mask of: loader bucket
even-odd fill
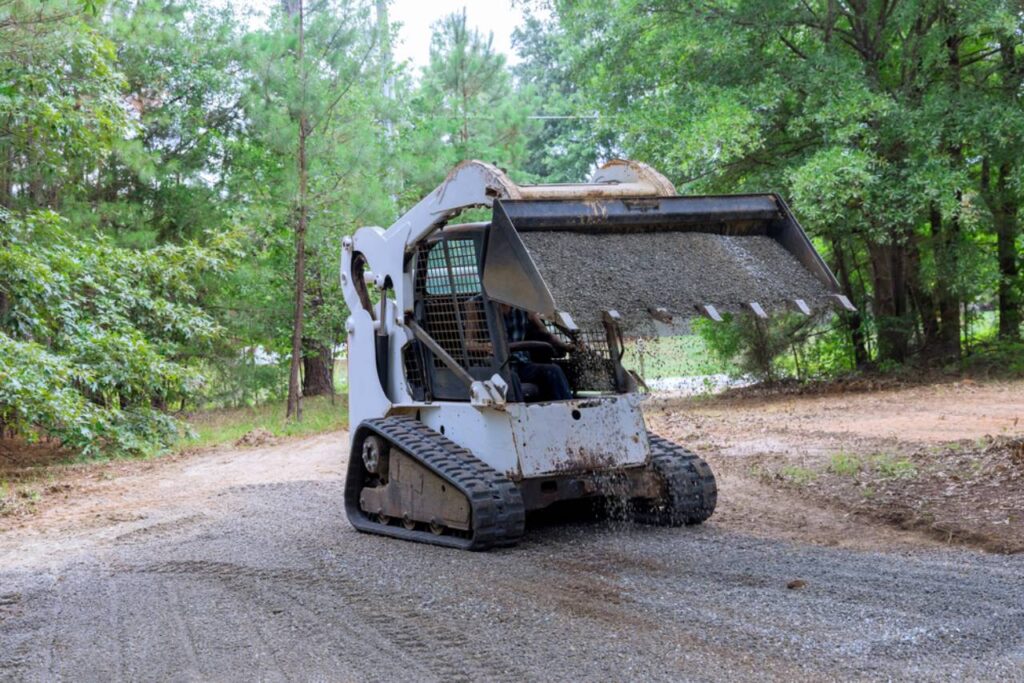
[[[495,200],[484,263],[483,286],[492,299],[542,313],[555,321],[566,312],[581,329],[600,326],[605,311],[618,311],[628,335],[667,334],[681,322],[700,314],[719,319],[721,311],[748,311],[762,317],[783,307],[805,313],[835,303],[852,308],[840,293],[838,283],[782,199],[773,193],[760,195],[622,198],[586,198],[539,200]]]

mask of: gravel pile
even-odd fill
[[[723,311],[742,311],[748,302],[758,302],[767,310],[783,308],[795,299],[804,299],[812,308],[826,306],[829,292],[797,259],[771,238],[764,236],[727,236],[699,233],[664,232],[619,234],[593,234],[569,232],[528,232],[520,234],[560,308],[569,312],[580,327],[589,328],[600,323],[602,310],[615,309],[623,316],[627,330],[634,334],[650,334],[656,330],[648,310],[664,308],[676,319],[694,317],[698,305],[711,304]]]

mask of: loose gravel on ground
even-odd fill
[[[99,541],[62,554],[0,556],[0,679],[7,680],[507,680],[639,680],[1024,679],[1024,558],[965,551],[857,552],[747,536],[715,521],[694,528],[670,529],[601,524],[542,525],[532,529],[519,547],[481,555],[358,534],[345,522],[339,473],[322,478],[223,487],[219,493],[104,532]],[[342,459],[340,438],[330,458]],[[230,458],[259,457],[259,450]]]
[[[828,290],[775,240],[765,236],[728,236],[700,233],[668,232],[600,234],[569,232],[523,232],[521,236],[550,289],[558,307],[570,313],[581,328],[599,327],[603,310],[615,309],[625,318],[627,328],[636,334],[650,334],[654,329],[648,309],[664,308],[675,318],[690,318],[697,314],[696,307],[711,304],[724,311],[741,311],[751,302],[757,302],[768,311],[791,306],[794,299],[803,299],[809,306],[820,308],[828,304]]]

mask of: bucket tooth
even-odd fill
[[[608,322],[621,323],[622,318],[618,311],[613,309],[602,311],[602,322]]]
[[[803,299],[796,299],[792,301],[794,305],[797,310],[804,315],[809,316],[812,314],[811,309]]]
[[[706,316],[716,322],[723,322],[724,320],[713,304],[705,304],[697,307],[699,311]]]
[[[769,317],[761,305],[757,302],[749,302],[748,306],[751,310],[758,318],[765,319]]]
[[[673,322],[673,316],[665,307],[649,307],[647,310],[651,317],[663,323],[670,324]]]
[[[563,328],[572,331],[577,331],[578,327],[570,314],[564,311],[557,311],[557,316]]]
[[[834,294],[835,299],[838,301],[842,308],[849,312],[856,313],[857,309],[856,308],[845,295],[839,294]]]

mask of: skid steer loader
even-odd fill
[[[647,431],[637,390],[638,377],[622,366],[625,340],[632,332],[657,333],[696,313],[718,319],[720,310],[744,309],[759,317],[783,305],[805,312],[828,301],[850,308],[832,275],[782,200],[776,195],[681,197],[665,177],[644,164],[616,159],[604,165],[587,184],[518,186],[496,167],[479,161],[462,162],[438,187],[389,228],[365,227],[343,241],[341,281],[351,315],[347,322],[351,436],[344,504],[349,520],[358,531],[476,551],[515,544],[524,532],[525,514],[563,501],[615,499],[627,503],[619,507],[638,522],[673,526],[703,523],[715,509],[718,488],[708,464],[688,450]],[[565,380],[572,394],[551,399],[550,389],[524,380],[523,366],[535,362]],[[508,312],[545,326],[548,337],[511,339]],[[460,211],[481,206],[491,210],[487,223],[451,224]]]

